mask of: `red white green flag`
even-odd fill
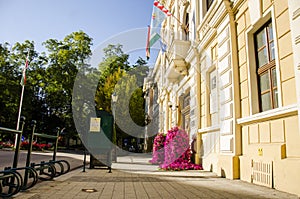
[[[21,82],[20,81],[21,86],[25,86],[26,82],[26,71],[28,67],[29,63],[28,62],[29,56],[29,52],[26,58],[25,66],[22,73],[22,77]]]
[[[169,11],[169,10],[164,7],[164,5],[159,2],[160,1],[155,0],[153,4],[153,8],[151,21],[151,25],[152,26],[148,27],[148,32],[146,49],[146,53],[147,61],[150,57],[150,49],[159,39],[160,41],[161,35],[160,37],[161,24],[164,20],[167,17],[172,15]]]

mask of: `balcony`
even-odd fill
[[[173,40],[173,41],[168,51],[169,62],[169,66],[166,70],[166,75],[170,82],[175,82],[179,80],[183,76],[187,75],[189,62],[187,64],[186,59],[187,53],[190,47],[191,43],[190,41],[180,40]]]

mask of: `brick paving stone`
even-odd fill
[[[213,173],[202,171],[182,171],[174,172],[158,171],[156,166],[148,165],[146,169],[142,169],[141,164],[138,168],[134,165],[121,163],[114,163],[112,173],[108,173],[107,169],[86,169],[86,172],[82,172],[82,169],[73,171],[63,176],[56,178],[52,181],[47,181],[39,183],[28,191],[17,194],[12,198],[21,199],[50,199],[48,198],[58,199],[62,198],[67,199],[80,199],[84,198],[91,199],[97,198],[104,199],[117,199],[122,198],[126,199],[155,198],[176,198],[180,199],[201,198],[217,198],[215,199],[223,198],[236,199],[253,198],[257,199],[261,198],[300,199],[297,196],[272,189],[252,184],[238,180],[230,180],[218,177]],[[97,191],[93,193],[83,192],[82,189],[94,189]],[[134,161],[136,157],[131,158]]]

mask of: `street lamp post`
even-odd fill
[[[116,135],[116,113],[115,115],[116,107],[116,103],[118,99],[118,94],[117,96],[116,92],[113,92],[112,97],[111,95],[112,101],[112,109],[114,120],[114,132]],[[117,162],[116,147],[116,145],[113,150],[114,152],[114,161]],[[117,144],[116,142],[115,144]]]

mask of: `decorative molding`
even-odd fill
[[[222,105],[223,105],[231,101],[232,101],[232,87],[226,87],[228,88],[221,89],[220,94],[220,100],[221,98],[220,103]]]
[[[192,129],[193,128],[197,125],[196,124],[195,120],[192,120],[190,124]]]
[[[204,134],[205,133],[209,133],[213,132],[218,131],[220,130],[220,126],[219,125],[217,126],[212,126],[199,129],[198,128],[198,133]]]
[[[293,14],[292,19],[295,20],[300,16],[300,8],[299,8],[293,12]]]
[[[226,40],[223,44],[219,46],[218,51],[219,60],[222,60],[223,59],[231,53],[231,47],[230,40]]]
[[[224,89],[230,85],[232,84],[232,77],[231,70],[228,71],[220,76],[219,81],[220,81],[219,86],[220,84],[220,89]]]
[[[225,120],[227,120],[233,118],[233,106],[232,102],[228,102],[230,103],[227,103],[221,106],[220,117],[222,121]]]
[[[221,125],[220,134],[221,136],[232,135],[233,133],[233,120],[226,120],[222,122]]]
[[[300,35],[298,35],[295,39],[295,45],[298,45],[300,42]]]
[[[229,38],[229,27],[227,27],[218,34],[218,46],[221,47]]]
[[[220,136],[220,150],[221,152],[225,152],[232,153],[234,149],[234,144],[233,140],[234,142],[233,136],[232,138],[229,134],[229,136]]]
[[[223,59],[219,59],[218,67],[218,71],[220,75],[222,75],[226,72],[231,68],[231,57],[229,53],[227,56],[223,57]]]
[[[192,109],[190,112],[190,116],[194,116],[195,114],[195,109]]]

